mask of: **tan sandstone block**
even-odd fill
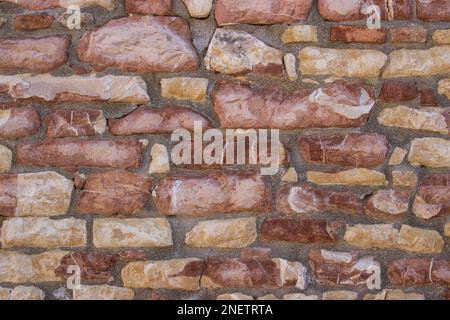
[[[443,79],[439,81],[438,86],[438,93],[445,96],[449,99],[450,99],[450,79]]]
[[[445,45],[450,44],[450,29],[441,29],[439,30],[435,30],[432,37],[433,41],[434,44],[439,45]]]
[[[318,41],[317,27],[312,25],[291,25],[293,26],[288,26],[283,34],[281,40],[282,38],[283,43],[309,42],[313,42],[317,43]]]
[[[411,164],[415,166],[420,166],[434,168],[446,168],[450,167],[450,140],[438,138],[426,137],[428,138],[417,138],[412,141],[409,154],[408,159]]]
[[[114,286],[104,285],[81,285],[79,289],[75,288],[73,291],[73,296],[74,300],[132,300],[134,297],[134,291],[131,289]]]
[[[2,145],[0,145],[0,173],[7,172],[11,169],[12,158],[12,154],[11,150],[6,147]]]
[[[151,161],[149,167],[149,174],[151,174],[166,173],[170,171],[170,166],[169,157],[167,149],[164,145],[160,144],[155,144],[152,146],[151,153]]]
[[[407,150],[404,149],[399,147],[396,147],[393,152],[391,156],[389,161],[389,165],[398,165],[402,163],[407,153]]]
[[[180,100],[190,100],[196,102],[205,102],[208,85],[208,79],[204,78],[180,77],[175,77],[173,78],[167,78],[161,79],[161,93],[162,97],[175,99]]]
[[[321,185],[360,185],[379,186],[387,184],[386,178],[384,174],[380,172],[368,169],[362,168],[354,168],[356,169],[351,169],[334,173],[307,171],[307,178],[310,182]]]

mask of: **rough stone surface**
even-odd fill
[[[214,34],[205,57],[205,65],[207,70],[233,75],[241,75],[249,73],[264,74],[274,76],[281,76],[283,72],[283,54],[281,51],[269,46],[249,33],[237,30],[217,28]]]
[[[447,287],[450,283],[450,261],[445,260],[415,259],[401,259],[393,261],[389,265],[388,274],[391,285],[407,287],[411,286],[432,284],[436,283]]]
[[[172,233],[170,225],[166,219],[160,218],[147,218],[141,219],[137,218],[131,219],[117,219],[109,218],[107,219],[98,219],[94,220],[93,231],[93,238],[94,246],[100,248],[123,248],[128,247],[141,248],[164,247],[172,246]]]
[[[21,138],[26,136],[33,135],[38,133],[41,122],[39,113],[33,107],[29,106],[19,107],[12,105],[7,104],[3,105],[0,104],[0,139],[5,140]]]
[[[285,55],[284,54],[283,60],[285,69],[288,76],[288,79],[291,81],[295,81],[299,78],[298,77],[296,66],[296,56],[290,53]]]
[[[149,173],[151,174],[166,173],[170,171],[170,164],[167,149],[164,145],[158,144],[156,144],[152,146],[151,153],[151,157],[152,159],[149,168]]]
[[[186,215],[201,216],[211,214],[217,214],[238,213],[242,212],[259,214],[271,211],[271,200],[269,195],[270,190],[262,177],[251,172],[243,172],[235,173],[225,172],[204,173],[195,176],[179,175],[171,176],[161,179],[154,190],[153,197],[155,205],[159,214],[170,215]]]
[[[408,157],[408,161],[415,166],[419,166],[435,168],[443,168],[450,167],[450,141],[445,139],[437,138],[417,138],[412,140],[410,149]]]
[[[391,81],[384,81],[381,90],[380,94],[380,98],[383,102],[390,103],[404,102],[408,101],[413,100],[418,97],[418,91],[416,86],[414,83],[402,81],[395,81],[389,80]]]
[[[292,129],[337,127],[358,127],[363,125],[367,120],[369,114],[375,103],[372,90],[360,83],[339,81],[314,90],[303,90],[288,92],[275,87],[262,86],[253,88],[248,84],[236,82],[221,82],[216,85],[212,94],[213,107],[219,118],[222,128],[277,128],[285,130]]]
[[[110,21],[105,25],[94,31],[89,31],[83,35],[78,44],[77,51],[80,60],[101,67],[109,67],[132,72],[172,72],[195,71],[198,67],[198,60],[197,53],[191,43],[191,37],[188,24],[183,19],[176,17],[133,16]]]
[[[177,77],[176,77],[174,78],[169,78],[161,79],[161,95],[166,98],[171,98],[179,100],[190,100],[196,102],[202,102],[206,99],[206,95],[208,86],[208,79],[204,78]]]
[[[237,218],[239,219],[213,220],[200,222],[194,226],[195,227],[186,234],[185,239],[186,244],[190,246],[203,248],[206,247],[231,248],[241,248],[246,247],[253,243],[256,239],[257,235],[256,218]]]
[[[89,175],[77,202],[76,211],[82,214],[97,214],[105,216],[122,215],[133,215],[143,210],[145,205],[150,198],[152,181],[151,177],[140,174],[124,171],[108,171],[101,173],[93,173]]]
[[[397,187],[408,188],[415,188],[417,184],[418,180],[417,175],[412,171],[393,171],[392,174],[392,180],[393,186]]]
[[[427,40],[427,29],[421,26],[417,26],[413,27],[401,27],[391,28],[389,31],[392,43],[425,43]]]
[[[79,289],[73,290],[73,296],[74,300],[132,300],[134,297],[134,291],[130,289],[121,287],[105,285],[81,285]]]
[[[2,173],[10,171],[12,162],[12,154],[11,150],[6,147],[2,145],[0,145],[0,173]]]
[[[422,176],[418,190],[415,197],[412,210],[417,217],[425,219],[430,219],[439,215],[446,215],[450,214],[450,174],[433,174],[423,177]]]
[[[401,290],[396,290],[386,289],[381,292],[377,294],[366,294],[363,299],[364,300],[425,300],[425,296],[423,294],[412,292],[406,293]]]
[[[407,154],[407,150],[404,149],[399,147],[396,147],[393,152],[391,156],[389,161],[389,165],[398,165],[402,163],[405,158]]]
[[[417,10],[417,14],[418,18],[424,21],[443,21],[450,22],[450,0],[417,0],[416,2]]]
[[[29,30],[48,29],[53,24],[54,18],[47,14],[32,14],[30,15],[23,15],[14,17],[13,21],[13,25],[15,30]]]
[[[410,195],[409,191],[389,189],[385,190],[379,190],[374,193],[369,199],[367,203],[365,211],[367,215],[385,219],[402,217],[408,211],[409,207],[409,203]]]
[[[18,286],[11,289],[7,288],[0,288],[0,300],[44,300],[46,294],[42,290],[36,287],[32,286]]]
[[[358,293],[356,292],[345,290],[341,290],[337,291],[330,291],[324,292],[322,296],[322,300],[357,300],[358,296]]]
[[[57,110],[48,114],[44,119],[44,122],[47,128],[47,137],[50,138],[70,137],[87,136],[93,136],[97,134],[103,134],[106,129],[106,121],[101,110],[73,110]]]
[[[115,76],[109,75],[101,77],[89,76],[80,76],[56,77],[47,74],[35,76],[23,75],[0,76],[0,92],[6,92],[12,99],[23,99],[35,101],[52,102],[99,102],[122,103],[145,103],[149,101],[146,85],[142,78],[130,76]]]
[[[422,50],[412,49],[403,49],[392,51],[389,55],[389,60],[384,70],[383,75],[384,78],[413,77],[424,77],[450,73],[450,62],[447,58],[450,54],[450,46],[438,46]]]
[[[443,79],[439,81],[438,86],[438,93],[445,96],[449,99],[450,99],[450,79]]]
[[[305,42],[318,43],[318,30],[316,26],[310,25],[292,25],[288,27],[287,26],[284,32],[281,39],[285,43],[290,43]]]
[[[2,0],[2,1],[14,3],[15,4],[22,8],[30,10],[44,10],[58,8],[66,8],[71,5],[76,4],[81,7],[98,6],[110,10],[114,8],[115,4],[115,0],[82,0],[70,1],[50,0],[46,1],[34,0]]]
[[[125,10],[127,14],[132,14],[153,15],[170,15],[172,10],[172,0],[125,0]]]
[[[367,78],[374,78],[379,76],[384,65],[388,57],[382,52],[368,49],[364,50],[352,49],[338,49],[311,47],[307,47],[300,50],[298,57],[300,62],[299,67],[300,72],[305,75],[322,75],[342,77]]]
[[[439,45],[445,45],[450,44],[450,29],[440,29],[434,31],[432,36],[433,42],[434,44]]]
[[[50,36],[50,37],[19,39],[14,39],[6,38],[0,39],[0,71],[11,70],[24,72],[43,73],[53,71],[64,65],[68,58],[67,51],[70,45],[70,37],[66,36]]]
[[[365,26],[353,26],[341,25],[331,27],[330,33],[330,37],[331,41],[337,42],[354,43],[364,43],[381,44],[386,41],[386,32],[384,28],[378,29],[370,29]]]
[[[211,11],[213,3],[213,0],[183,0],[183,2],[187,8],[191,17],[196,18],[204,18],[208,17]]]
[[[307,171],[307,177],[308,181],[320,185],[345,185],[352,186],[356,185],[371,186],[379,186],[386,185],[387,183],[385,175],[381,172],[373,170],[362,168],[356,169],[351,169],[343,171],[334,172],[323,172]]]
[[[66,179],[64,176],[52,171],[46,172],[12,174],[8,175],[0,175],[0,188],[1,192],[0,201],[0,215],[11,216],[53,216],[64,215],[69,209],[73,187],[73,181]]]
[[[25,217],[27,218],[17,217],[4,220],[1,227],[0,240],[2,248],[27,247],[46,248],[75,247],[81,247],[86,245],[87,239],[87,235],[86,224],[84,220],[72,218],[68,218],[60,220],[53,220],[49,218],[39,217]]]

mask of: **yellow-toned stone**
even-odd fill
[[[411,142],[411,146],[409,154],[408,159],[411,164],[415,166],[420,166],[434,168],[446,168],[450,167],[450,140],[447,140],[439,138],[433,138],[429,137],[427,138],[419,138],[415,139]]]
[[[105,218],[94,220],[93,229],[93,242],[95,247],[102,248],[119,248],[160,247],[173,246],[171,226],[166,218],[131,218],[127,219],[121,218]]]
[[[10,251],[0,250],[0,283],[29,283],[50,282],[63,281],[58,277],[57,277],[54,271],[60,264],[60,260],[70,252],[66,251],[56,250],[33,255]]]
[[[202,259],[192,258],[187,258],[183,259],[179,259],[156,261],[148,261],[132,262],[126,265],[122,270],[121,275],[124,287],[135,288],[171,289],[191,291],[199,289],[201,273],[200,267],[203,263]]]
[[[398,165],[402,163],[407,153],[407,150],[404,149],[399,147],[396,147],[393,152],[391,156],[389,161],[389,165]]]
[[[213,0],[183,0],[183,2],[187,8],[191,17],[198,18],[204,18],[208,17],[212,8]]]
[[[383,52],[372,50],[346,49],[336,49],[312,47],[307,47],[299,51],[300,70],[303,75],[325,75],[343,77],[371,78],[378,77],[388,57]]]
[[[42,290],[36,287],[32,286],[20,286],[13,288],[0,288],[0,300],[44,300],[46,294]]]
[[[438,86],[438,93],[445,96],[449,99],[450,99],[450,79],[443,79],[439,81]]]
[[[81,285],[80,287],[73,290],[73,296],[74,300],[132,300],[134,297],[134,292],[132,289],[114,286],[104,285]]]
[[[449,237],[450,237],[450,221],[448,222],[447,222],[444,228],[445,228],[445,232],[444,230],[446,236]]]
[[[187,245],[195,247],[207,247],[230,248],[240,248],[247,247],[255,241],[257,236],[256,218],[239,218],[237,219],[213,220],[200,222],[190,231],[186,235],[185,241]]]
[[[363,168],[354,168],[349,170],[332,173],[319,172],[309,171],[307,173],[307,178],[310,182],[321,185],[359,185],[378,186],[387,184],[385,175],[381,172]]]
[[[416,187],[418,182],[418,178],[415,172],[411,171],[392,171],[392,180],[393,186],[397,187],[406,188],[414,188]]]
[[[389,61],[382,76],[385,78],[410,77],[417,77],[422,76],[426,77],[436,75],[450,73],[450,59],[448,59],[450,52],[450,46],[438,46],[422,50],[410,49],[402,49],[394,51],[389,54]]]
[[[0,173],[8,172],[11,168],[12,158],[12,154],[11,150],[6,147],[2,145],[0,145]]]
[[[86,221],[80,219],[70,218],[58,220],[42,217],[27,217],[25,218],[20,217],[7,219],[3,221],[0,233],[0,241],[3,248],[20,247],[50,248],[73,247],[81,247],[86,245],[87,241]]]
[[[450,44],[450,29],[440,29],[434,31],[432,38],[435,45],[445,45]]]
[[[159,174],[166,173],[170,171],[170,168],[169,157],[167,149],[164,145],[160,144],[155,144],[152,146],[151,153],[151,160],[149,168],[149,174]]]
[[[292,25],[287,27],[281,38],[284,44],[285,43],[308,42],[313,42],[318,43],[318,36],[317,27],[312,25]]]
[[[423,294],[415,293],[406,293],[401,290],[394,290],[386,289],[381,292],[377,294],[366,294],[363,299],[364,300],[425,300],[425,296]]]
[[[295,168],[291,167],[292,168],[289,168],[287,172],[283,175],[281,180],[284,182],[292,182],[294,183],[298,181],[298,176],[296,171]]]
[[[246,295],[242,293],[229,293],[227,294],[222,294],[217,296],[217,300],[253,300],[255,299],[251,296]]]
[[[298,77],[296,66],[296,60],[295,56],[291,53],[289,53],[284,55],[283,60],[286,72],[290,81],[295,81],[299,78]]]
[[[358,297],[358,293],[353,291],[343,290],[339,290],[341,291],[330,291],[324,292],[322,296],[322,300],[356,300]]]
[[[449,128],[447,124],[447,120],[445,114],[445,109],[441,108],[430,108],[416,109],[403,106],[398,106],[393,108],[386,108],[381,111],[378,117],[378,122],[384,126],[405,128],[420,131],[427,131],[444,134],[449,134]]]
[[[278,297],[273,294],[268,294],[257,298],[256,300],[281,300]]]
[[[205,100],[208,86],[208,79],[204,78],[180,77],[176,77],[174,78],[167,78],[161,79],[161,95],[166,98],[171,98],[179,100],[188,100],[198,102],[202,102]]]
[[[442,237],[437,231],[412,227],[407,225],[402,225],[399,232],[392,224],[385,224],[363,225],[359,224],[347,228],[344,238],[347,243],[354,246],[362,248],[395,249],[399,249],[407,251],[427,254],[430,253],[440,253],[444,245],[444,241]]]

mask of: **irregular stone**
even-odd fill
[[[419,77],[423,76],[425,77],[443,74],[450,73],[450,60],[446,58],[450,55],[450,46],[439,46],[428,49],[421,50],[415,49],[403,49],[392,51],[389,55],[389,60],[384,70],[383,75],[384,78],[413,77]]]
[[[404,149],[399,147],[396,147],[393,152],[391,156],[389,161],[389,165],[398,165],[402,163],[407,154],[407,150]]]
[[[294,261],[289,261],[279,258],[259,258],[255,257],[249,258],[238,258],[212,257],[207,260],[205,271],[201,279],[201,287],[206,288],[281,288],[285,288],[294,287],[302,290],[306,288],[306,269],[300,262]]]
[[[384,65],[388,57],[383,52],[366,49],[338,49],[311,47],[307,47],[300,50],[299,55],[299,69],[302,74],[307,75],[323,75],[343,77],[370,78],[374,78],[379,76]]]
[[[194,130],[194,122],[198,121],[202,123],[202,128],[205,130],[211,127],[210,121],[202,115],[188,108],[172,106],[167,106],[160,108],[150,108],[142,106],[131,113],[120,119],[111,119],[108,121],[109,129],[113,135],[127,135],[142,134],[165,133],[171,133],[177,129],[186,129],[192,131]]]
[[[16,156],[18,164],[42,167],[101,167],[124,168],[136,168],[140,166],[142,155],[148,141],[126,140],[79,140],[74,138],[69,140],[46,140],[36,143],[19,143],[16,150]]]
[[[450,46],[450,29],[439,29],[434,31],[432,36],[433,42],[436,45],[445,45],[449,44]]]
[[[80,16],[79,25],[72,20],[73,13],[63,12],[57,19],[58,22],[63,26],[70,30],[79,29],[77,28],[84,29],[85,29],[95,25],[95,19],[93,15],[89,13],[83,12],[80,13]]]
[[[376,5],[379,7],[382,20],[408,20],[412,18],[413,12],[413,8],[411,0],[394,0],[390,1],[380,0],[359,0],[345,1],[345,3],[333,0],[318,0],[318,10],[323,19],[331,21],[344,21],[361,20],[366,18],[366,13],[369,6]],[[369,13],[373,13],[370,10]]]
[[[380,98],[383,102],[392,103],[400,102],[404,102],[416,99],[418,96],[418,92],[416,84],[411,82],[389,81],[385,81],[382,86],[380,94]]]
[[[341,166],[358,167],[373,167],[384,164],[389,145],[386,137],[376,133],[369,134],[350,133],[344,136],[326,136],[318,135],[302,136],[298,138],[297,142],[301,156],[304,162],[314,164],[332,164]]]
[[[202,216],[210,214],[217,214],[240,213],[240,212],[261,214],[271,212],[271,200],[270,189],[264,181],[261,176],[251,172],[240,172],[216,171],[218,172],[204,173],[193,175],[176,175],[167,177],[160,180],[153,192],[153,196],[156,208],[159,214],[168,215],[185,215]]]
[[[337,242],[338,238],[338,233],[341,228],[341,222],[329,221],[321,219],[301,219],[280,217],[278,218],[265,218],[260,228],[260,236],[262,241],[269,242],[287,242],[307,244],[332,244]]]
[[[0,283],[28,283],[51,282],[60,282],[61,280],[55,273],[55,269],[57,268],[62,257],[63,257],[69,252],[60,250],[48,251],[38,254],[32,255],[11,251],[0,250]]]
[[[0,173],[2,173],[10,171],[11,167],[12,159],[12,154],[11,150],[6,147],[2,145],[0,145]]]
[[[104,285],[81,285],[80,288],[75,288],[73,291],[73,299],[76,300],[133,300],[134,296],[134,291],[131,289],[114,286]]]
[[[83,110],[65,109],[63,110],[56,110],[46,115],[47,116],[43,119],[47,129],[47,137],[50,138],[68,137],[89,136],[93,136],[97,134],[103,134],[106,129],[106,121],[103,114],[103,111],[99,110]]]
[[[339,127],[360,127],[366,122],[375,102],[372,90],[360,83],[338,81],[314,90],[302,90],[291,92],[283,91],[279,88],[262,86],[251,89],[250,85],[237,82],[221,82],[217,83],[211,95],[214,109],[218,116],[222,128],[266,128],[287,130],[292,129]]]
[[[12,289],[4,288],[0,288],[0,300],[44,300],[46,294],[42,290],[36,287],[32,286],[18,286]]]
[[[19,138],[24,137],[38,133],[40,128],[41,122],[39,114],[33,107],[29,106],[19,107],[7,105],[0,104],[0,139],[9,140],[13,140]]]
[[[417,138],[413,140],[412,139],[408,160],[412,165],[417,166],[436,168],[441,168],[450,167],[450,140],[447,140],[439,138],[433,138],[430,137],[426,138]]]
[[[312,25],[293,25],[286,27],[281,39],[285,44],[290,43],[306,42],[310,42],[317,43],[318,41],[318,34],[317,27]]]
[[[364,300],[418,300],[425,300],[425,296],[422,294],[412,292],[410,293],[406,293],[401,290],[392,290],[386,289],[381,292],[377,294],[366,294],[363,299]]]
[[[364,206],[361,198],[357,195],[350,192],[339,192],[323,188],[315,188],[305,185],[295,186],[285,185],[278,190],[276,196],[276,206],[278,211],[287,214],[305,214],[318,213],[326,211],[339,212],[353,214],[358,214],[364,212]]]
[[[257,297],[256,300],[282,300],[280,299],[276,296],[273,294],[269,294],[259,297]]]
[[[450,99],[450,79],[441,79],[438,84],[438,93],[445,96],[449,99]]]
[[[50,37],[19,39],[10,39],[6,38],[0,39],[0,70],[9,70],[34,73],[43,73],[53,71],[59,68],[65,64],[68,58],[68,51],[70,44],[70,36],[48,36]]]
[[[450,214],[450,174],[431,174],[433,175],[428,175],[422,178],[417,192],[415,198],[412,210],[417,217],[425,219],[430,219],[439,215],[446,215]]]
[[[308,17],[313,1],[311,0],[261,0],[257,2],[250,0],[216,0],[215,16],[218,26],[237,24],[252,24],[263,25],[280,24],[285,23],[289,24],[304,20]]]
[[[390,36],[392,43],[423,43],[427,42],[427,29],[421,26],[413,26],[411,27],[397,27],[389,29]]]
[[[313,183],[321,185],[346,185],[351,186],[355,185],[378,186],[387,185],[386,177],[383,173],[378,171],[361,168],[356,168],[343,171],[333,172],[323,172],[307,171],[307,180]]]
[[[203,248],[207,247],[230,248],[240,248],[247,247],[255,241],[257,236],[256,225],[256,218],[240,218],[236,219],[216,220],[203,221],[198,223],[185,235],[185,243],[190,246]]]
[[[252,297],[241,293],[236,292],[238,293],[234,293],[222,294],[218,295],[216,299],[219,300],[245,300],[256,300]]]
[[[401,259],[390,262],[388,272],[390,284],[404,287],[409,286],[436,284],[447,286],[450,284],[450,261],[445,260],[423,259]]]
[[[438,106],[438,103],[436,95],[433,89],[423,89],[420,91],[421,101],[421,105],[424,106]]]
[[[172,10],[172,0],[125,0],[125,12],[128,14],[156,15],[170,15]]]
[[[298,79],[298,75],[296,69],[296,59],[294,55],[290,53],[285,55],[284,54],[283,60],[287,75],[288,75],[288,79],[291,81],[294,81]]]
[[[409,191],[405,191],[390,189],[385,190],[379,190],[374,193],[369,199],[366,206],[365,213],[370,216],[383,219],[386,218],[386,219],[397,218],[403,216],[408,211],[409,207],[409,203],[410,195]]]
[[[6,18],[2,17],[0,17],[0,28],[4,26],[3,25],[8,21]]]
[[[338,26],[332,26],[330,32],[330,40],[335,42],[354,43],[363,43],[380,44],[385,43],[386,37],[386,32],[384,28],[376,29],[370,29],[365,26],[340,25]]]
[[[292,294],[287,294],[283,296],[283,300],[318,300],[318,296],[316,295],[307,295],[300,293],[294,293]],[[263,299],[259,299],[257,300],[261,300]],[[275,299],[271,299],[269,300],[273,300]]]
[[[450,0],[417,0],[416,2],[417,12],[417,16],[420,20],[427,21],[443,21],[450,22]]]
[[[242,75],[250,73],[270,75],[271,76],[281,76],[283,72],[283,52],[267,45],[262,41],[247,32],[236,30],[217,28],[214,34],[205,57],[205,65],[207,70],[233,75]]]
[[[171,289],[179,290],[194,291],[200,289],[200,278],[204,269],[204,263],[201,259],[193,258],[186,258],[184,259],[179,259],[155,261],[136,262],[132,262],[126,265],[122,270],[121,275],[124,287],[133,288]]]
[[[368,280],[376,268],[380,269],[380,264],[372,259],[375,259],[370,256],[366,256],[359,258],[357,252],[336,252],[324,250],[311,250],[308,255],[311,268],[317,282],[323,285],[339,285],[362,286],[366,286]]]
[[[295,168],[291,167],[291,169],[290,167],[284,175],[283,175],[281,180],[284,182],[291,182],[296,183],[298,180],[298,176],[296,171]]]
[[[323,293],[322,296],[322,300],[357,300],[358,296],[358,293],[356,292],[345,290],[341,290],[337,291],[328,291]]]
[[[124,71],[145,73],[150,72],[179,72],[196,71],[198,67],[198,58],[196,50],[192,45],[190,32],[188,23],[180,17],[132,16],[109,21],[103,26],[95,30],[86,32],[81,38],[78,44],[77,53],[81,61],[101,67],[110,67]]]
[[[164,145],[159,144],[155,144],[152,146],[151,153],[151,160],[152,158],[149,168],[149,174],[162,173],[166,173],[170,171],[170,164],[167,149]]]
[[[150,197],[152,182],[152,178],[142,174],[125,171],[115,171],[92,173],[88,175],[87,181],[80,195],[76,208],[77,213],[84,214],[97,214],[105,216],[124,215],[133,215],[143,210]]]
[[[449,237],[450,237],[450,222],[447,222],[445,225],[444,229],[445,229],[444,231],[446,236]]]
[[[7,92],[10,97],[14,99],[27,99],[40,102],[98,102],[121,103],[131,103],[136,104],[145,103],[150,100],[144,80],[139,77],[106,75],[102,77],[86,76],[55,77],[48,74],[34,76],[24,75],[0,76],[0,92]]]
[[[191,17],[196,18],[207,18],[209,15],[211,11],[213,3],[213,0],[183,0],[183,2],[188,10]]]
[[[74,185],[76,189],[82,189],[86,182],[86,175],[82,173],[78,172],[76,172],[74,176]]]
[[[69,209],[73,187],[73,181],[66,179],[64,176],[52,171],[47,172],[29,173],[25,173],[5,175],[0,175],[0,215],[13,216],[53,216],[64,215]]]
[[[399,249],[407,251],[426,254],[435,253],[440,253],[444,247],[444,242],[441,236],[437,231],[417,228],[406,225],[402,225],[399,231],[390,224],[378,224],[373,225],[357,225],[348,227],[344,237],[345,241],[351,245],[363,248],[394,249]]]
[[[7,219],[2,222],[0,240],[3,248],[25,247],[34,248],[50,248],[73,247],[81,247],[87,245],[87,238],[86,221],[73,218],[69,218],[58,220],[53,220],[49,218],[39,217],[27,217],[25,218],[19,217],[17,218],[11,218]]]
[[[109,254],[97,252],[70,252],[62,258],[59,265],[55,270],[55,274],[59,276],[62,279],[68,279],[73,273],[69,267],[76,265],[80,268],[80,276],[82,280],[89,281],[109,282],[114,280],[113,275],[113,271],[119,261],[133,259],[143,259],[144,255],[140,252],[137,251],[133,252],[126,251],[113,254]]]
[[[397,187],[414,188],[416,187],[418,179],[416,174],[412,171],[392,171],[392,180],[393,186]]]
[[[17,5],[22,8],[29,10],[44,10],[58,8],[67,8],[72,5],[76,5],[81,8],[96,5],[104,8],[110,10],[114,9],[115,5],[115,0],[75,0],[77,1],[69,0],[50,0],[46,1],[36,0],[1,0],[1,1],[13,3]]]
[[[54,18],[48,14],[42,13],[44,14],[35,14],[15,16],[13,20],[13,25],[15,30],[29,30],[48,29],[53,24]]]
[[[208,85],[208,79],[204,78],[180,77],[176,77],[172,78],[167,78],[161,79],[161,96],[167,98],[171,98],[179,100],[190,100],[196,102],[204,102],[206,98],[207,91]]]
[[[393,108],[385,108],[378,114],[378,122],[384,126],[395,127],[420,131],[429,131],[448,135],[450,132],[450,111],[443,108],[428,108],[416,109],[403,106],[398,106]]]
[[[162,218],[128,219],[110,219],[98,219],[94,220],[93,231],[93,238],[94,246],[98,248],[105,248],[112,249],[125,247],[136,248],[168,247],[173,245],[171,227],[168,221]]]

